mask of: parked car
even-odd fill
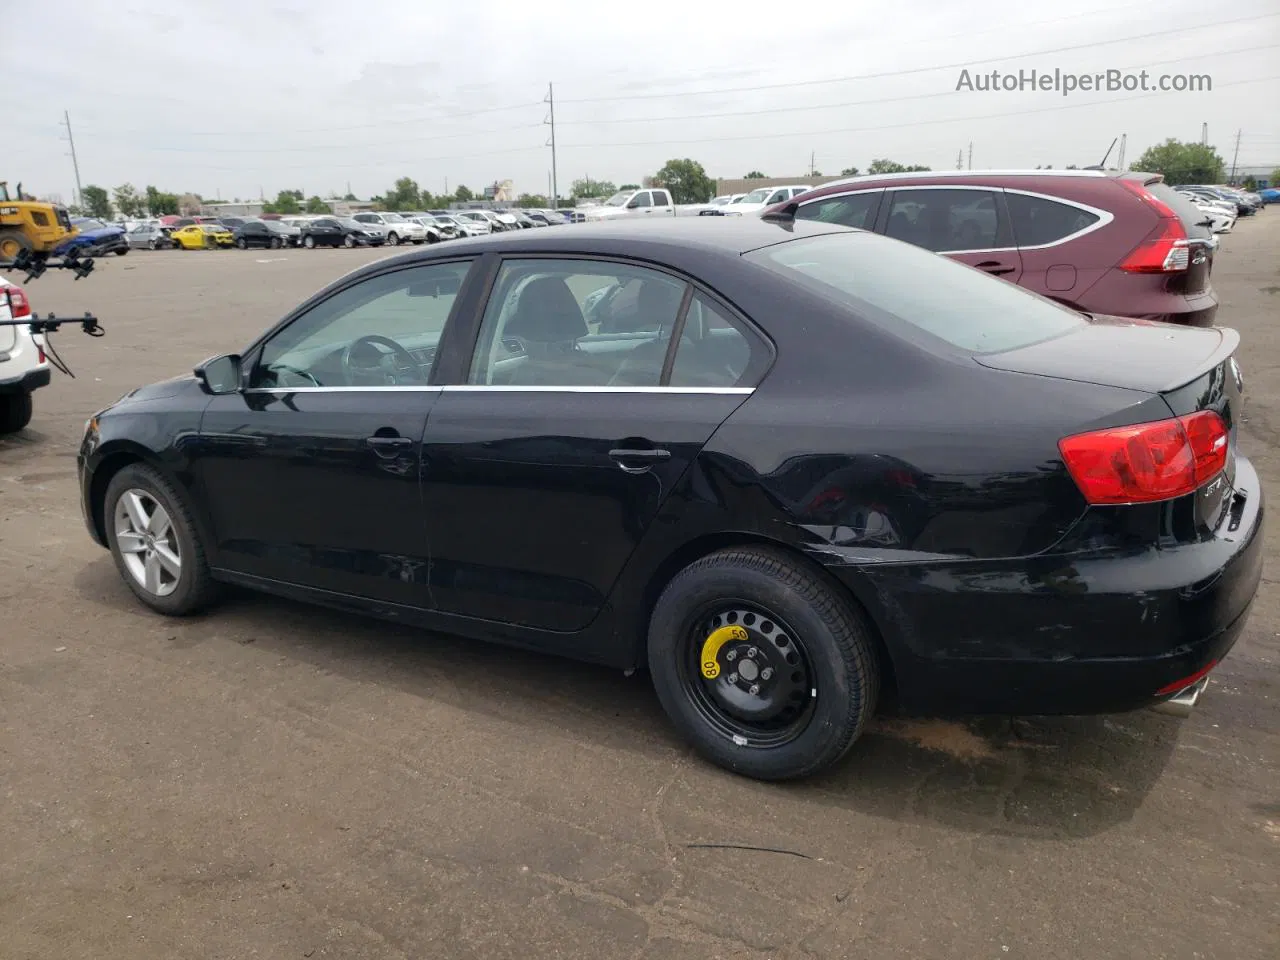
[[[127,233],[126,239],[131,249],[147,249],[154,250],[167,248],[174,245],[170,237],[170,230],[163,226],[158,221],[139,224]]]
[[[231,216],[217,218],[206,222],[214,222],[219,223],[234,233],[237,228],[249,222],[256,222],[258,218],[254,218]]]
[[[72,217],[71,224],[78,232],[60,243],[53,252],[58,255],[64,255],[73,251],[82,256],[104,256],[109,254],[126,255],[130,248],[124,229],[96,218]]]
[[[0,325],[0,434],[14,433],[26,427],[33,417],[33,392],[49,384],[51,379],[50,365],[45,354],[43,335],[31,334],[28,324]],[[32,309],[23,288],[0,276],[0,321],[21,320],[32,316]]]
[[[922,172],[853,178],[826,184],[771,209],[767,215],[821,221],[866,229],[940,253],[1085,312],[1209,326],[1217,313],[1218,299],[1210,283],[1215,244],[1199,210],[1155,174],[1086,170],[974,171]]]
[[[1189,185],[1188,189],[1192,190],[1209,198],[1226,200],[1236,205],[1238,216],[1252,216],[1262,205],[1253,201],[1232,188],[1209,185]]]
[[[890,684],[905,710],[1079,715],[1151,707],[1187,714],[1243,630],[1263,565],[1264,490],[1241,444],[1237,333],[1084,315],[915,246],[830,223],[750,217],[587,225],[571,231],[521,231],[379,260],[338,279],[238,352],[201,362],[193,376],[137,389],[88,420],[77,458],[84,517],[136,598],[161,614],[184,615],[210,605],[225,582],[477,638],[518,644],[650,675],[670,719],[705,756],[733,771],[769,780],[808,775],[834,764],[858,737]],[[629,333],[594,334],[582,303],[597,290],[637,282],[641,320]]]
[[[277,221],[264,221],[248,220],[233,230],[233,239],[236,247],[246,249],[255,247],[275,249],[279,249],[289,244],[291,239],[291,229]]]
[[[170,238],[178,250],[229,248],[235,244],[232,232],[219,223],[194,223],[171,231]]]
[[[351,218],[333,217],[320,217],[302,226],[301,232],[302,245],[309,249],[321,246],[333,247],[380,246],[386,241],[385,235],[375,225],[362,223]]]
[[[485,211],[479,210],[460,210],[453,215],[458,219],[472,225],[471,232],[475,235],[498,232],[503,229],[498,221]]]
[[[788,185],[784,186],[758,188],[743,195],[731,198],[728,203],[718,204],[713,200],[711,205],[702,211],[703,215],[714,215],[735,216],[759,214],[769,207],[792,199],[813,189],[805,185]]]
[[[1198,221],[1201,226],[1207,227],[1215,234],[1230,232],[1234,226],[1237,218],[1237,213],[1235,207],[1220,201],[1212,201],[1178,191],[1180,195],[1185,196],[1200,213],[1204,219]]]
[[[351,219],[367,226],[381,227],[387,244],[395,246],[403,242],[424,243],[428,238],[426,229],[422,224],[395,213],[364,212],[353,215]]]
[[[588,222],[610,219],[697,215],[709,208],[707,204],[676,205],[669,191],[661,188],[646,188],[635,190],[619,191],[601,204],[580,208],[584,220]]]
[[[301,228],[280,218],[280,220],[265,220],[261,221],[267,228],[271,232],[280,238],[283,246],[298,246],[301,235]]]
[[[445,214],[432,214],[438,222],[453,223],[457,237],[482,236],[490,232],[488,225],[479,223],[470,219],[447,213]]]
[[[426,212],[419,211],[402,215],[421,224],[426,228],[428,242],[437,242],[441,240],[453,239],[459,235],[458,226],[454,221],[446,217],[438,217]]]

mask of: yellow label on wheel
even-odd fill
[[[747,631],[739,625],[727,625],[714,630],[705,640],[702,646],[700,658],[702,675],[708,679],[716,679],[721,671],[718,659],[719,652],[726,643],[737,641],[745,641],[749,639]]]

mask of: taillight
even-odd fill
[[[1193,492],[1225,468],[1228,450],[1228,433],[1225,423],[1215,411],[1201,411],[1181,417],[1090,432],[1059,440],[1059,448],[1068,470],[1087,501],[1092,504],[1126,504],[1158,501],[1177,497]]]
[[[31,315],[31,309],[29,301],[22,287],[15,285],[4,287],[12,319],[17,319]]]
[[[1120,184],[1153,210],[1160,219],[1147,237],[1134,248],[1120,264],[1121,270],[1138,273],[1172,273],[1186,270],[1190,264],[1190,246],[1187,232],[1176,212],[1136,180],[1120,179]]]

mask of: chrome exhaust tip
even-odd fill
[[[1207,687],[1209,677],[1205,676],[1191,685],[1179,691],[1169,698],[1153,705],[1150,709],[1158,713],[1181,718],[1187,718],[1192,714],[1202,694]]]

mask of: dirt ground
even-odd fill
[[[1268,571],[1244,638],[1218,670],[1196,714],[1184,723],[1148,712],[1090,719],[881,720],[832,774],[784,787],[743,780],[701,762],[672,734],[645,679],[245,595],[196,620],[165,620],[140,607],[82,527],[73,458],[85,418],[136,385],[183,372],[207,355],[236,350],[306,294],[376,254],[362,251],[138,252],[108,261],[86,281],[51,274],[27,286],[38,311],[97,312],[108,332],[100,341],[67,331],[56,341],[77,375],[38,392],[32,428],[0,442],[0,955],[7,960],[238,958],[872,958],[883,960],[1280,957],[1280,591],[1276,584],[1280,522],[1268,526]],[[1242,441],[1275,498],[1280,453],[1280,209],[1269,210],[1225,237],[1214,270],[1222,323],[1241,329],[1248,403]]]

